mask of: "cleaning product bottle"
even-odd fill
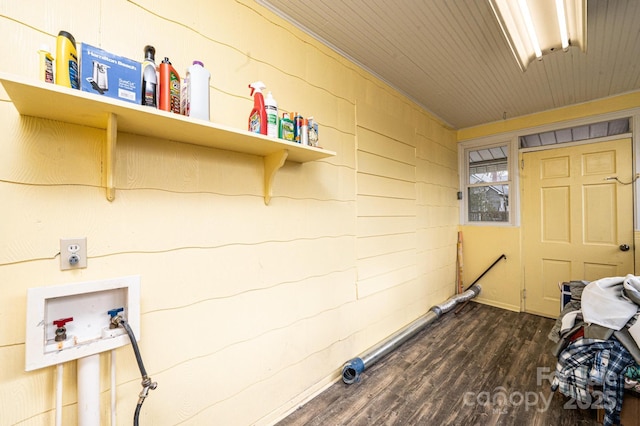
[[[248,131],[255,133],[259,133],[265,135],[267,134],[267,121],[264,98],[261,91],[267,87],[260,81],[248,85],[251,90],[251,96],[254,96],[254,106],[250,114],[248,121]]]
[[[303,124],[303,116],[296,112],[293,117],[294,129],[294,141],[297,143],[301,143],[301,128]]]
[[[284,140],[289,141],[294,141],[294,126],[293,121],[288,113],[283,113],[282,117],[280,120],[279,133],[279,137]]]
[[[274,137],[274,138],[278,137],[279,132],[278,123],[278,109],[276,100],[273,98],[271,90],[269,91],[265,100],[265,107],[267,119],[267,136]]]
[[[48,44],[42,44],[38,52],[40,61],[39,74],[39,79],[47,83],[54,83],[53,57],[50,52]]]
[[[166,111],[170,111],[177,114],[180,114],[180,78],[178,74],[167,57],[165,57],[159,67],[160,82],[159,87],[159,109]]]
[[[146,106],[157,107],[157,74],[155,61],[155,47],[148,45],[144,47],[145,58],[142,64],[142,81],[141,104]]]
[[[184,98],[182,110],[183,114],[191,117],[206,120],[210,120],[209,84],[211,75],[209,71],[205,69],[203,63],[199,61],[193,61],[192,66],[188,67],[184,83]]]
[[[56,84],[68,87],[75,89],[79,89],[78,59],[75,40],[71,34],[65,31],[60,31],[57,37],[56,44]]]

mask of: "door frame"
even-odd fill
[[[519,153],[519,160],[521,165],[529,166],[529,173],[537,173],[536,169],[531,169],[531,164],[524,163],[526,154],[543,152],[548,153],[553,157],[555,151],[570,149],[574,147],[586,147],[593,145],[609,142],[623,141],[627,143],[631,143],[631,146],[626,145],[625,149],[631,149],[632,157],[624,167],[631,166],[631,174],[635,177],[633,161],[633,142],[631,137],[625,134],[602,138],[596,138],[588,140],[561,144],[552,145],[536,149],[522,149]],[[522,264],[523,270],[525,269],[527,252],[532,242],[525,243],[525,237],[527,233],[531,237],[531,229],[529,228],[535,220],[524,221],[524,211],[531,209],[526,204],[521,210],[523,217],[521,224],[521,246],[523,259]],[[521,311],[546,316],[548,314],[542,314],[534,309],[527,310],[526,301],[529,297],[523,293],[527,291],[526,282],[526,269],[522,275],[522,282],[523,296],[521,300]],[[636,256],[635,239],[635,228],[632,219],[631,224],[631,240],[629,240],[631,245],[631,263],[632,273],[635,274],[635,260]],[[624,191],[632,197],[630,201],[633,210],[635,207],[635,198],[633,188],[630,194]],[[522,173],[523,167],[520,167],[519,179],[523,178]],[[525,198],[523,192],[521,192],[521,201],[523,204]],[[612,185],[625,185],[620,182],[617,183],[613,182]],[[525,190],[525,185],[521,183],[521,191]],[[625,225],[625,233],[630,230]],[[625,175],[623,182],[629,179]],[[585,279],[584,276],[578,279]],[[576,155],[574,150],[572,155]],[[633,178],[634,183],[637,178]],[[560,294],[558,299],[561,299]]]
[[[634,107],[611,112],[597,113],[587,116],[531,126],[526,126],[527,118],[515,119],[496,125],[493,129],[501,129],[490,135],[475,137],[458,141],[459,190],[464,195],[467,176],[467,165],[465,154],[468,149],[476,149],[486,146],[493,146],[499,144],[509,144],[511,152],[510,162],[517,165],[509,172],[513,171],[511,209],[510,213],[512,220],[508,223],[493,224],[485,223],[469,223],[467,219],[465,202],[460,202],[459,217],[460,227],[483,227],[487,228],[496,227],[508,227],[520,229],[520,243],[522,239],[520,211],[521,188],[520,183],[520,168],[522,153],[542,149],[553,149],[553,146],[519,149],[519,136],[550,131],[624,118],[630,118],[630,129],[629,133],[602,138],[593,139],[556,145],[555,147],[568,147],[572,145],[594,143],[625,138],[632,138],[632,171],[634,176],[638,176],[640,168],[640,107]],[[638,245],[634,258],[634,269],[640,272],[640,181],[635,183],[632,191],[633,203],[633,219],[634,247]],[[514,277],[514,286],[519,286],[520,292],[520,300],[513,300],[509,302],[509,306],[520,306],[520,311],[524,310],[524,266],[522,248],[520,244],[520,251],[511,256],[519,262],[519,277]],[[484,299],[481,294],[478,301],[500,307],[505,303]],[[558,112],[559,116],[570,117],[571,113]],[[465,253],[465,267],[467,265],[466,259],[474,255]],[[572,116],[576,116],[580,112],[576,112]],[[472,276],[476,271],[470,271]]]

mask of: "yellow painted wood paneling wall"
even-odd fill
[[[522,267],[521,227],[467,225],[459,228],[463,232],[464,260],[464,271],[463,280],[465,288],[473,282],[503,254],[506,256],[506,260],[501,260],[479,281],[482,291],[475,300],[478,302],[517,312],[521,311]]]
[[[637,91],[610,97],[554,109],[510,119],[497,121],[468,128],[460,129],[456,135],[459,141],[483,137],[506,132],[511,132],[531,127],[559,123],[569,120],[582,118],[607,113],[632,109],[637,108],[640,103],[640,91]]]
[[[458,183],[455,133],[380,81],[249,0],[171,2],[152,0],[0,2],[0,35],[5,41],[0,71],[37,79],[37,47],[46,42],[54,50],[56,33],[64,28],[82,41],[140,61],[145,44],[155,45],[157,62],[167,55],[180,73],[196,58],[211,71],[211,116],[218,123],[244,129],[252,103],[246,84],[260,79],[272,90],[282,111],[298,111],[319,120],[321,145],[338,153],[336,157],[304,164],[286,163],[275,178],[272,203],[265,207],[262,196],[262,158],[122,133],[118,140],[115,202],[106,202],[101,173],[105,130],[19,116],[8,96],[0,88],[0,197],[3,201],[0,251],[0,424],[53,425],[55,416],[54,367],[24,373],[26,294],[28,288],[140,274],[142,281],[141,351],[150,376],[160,384],[143,404],[142,424],[270,424],[338,378],[342,365],[453,294],[458,207],[455,194]],[[117,349],[117,424],[130,424],[141,384],[131,347]],[[59,271],[59,238],[83,236],[88,238],[88,269]],[[69,363],[64,372],[63,424],[77,423],[76,363]],[[108,425],[109,355],[102,358],[102,423]]]

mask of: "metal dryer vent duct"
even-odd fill
[[[481,289],[480,284],[474,284],[467,290],[460,294],[453,296],[443,303],[432,307],[427,313],[397,332],[362,356],[352,359],[345,364],[342,371],[342,378],[345,384],[351,384],[360,380],[360,375],[363,371],[394,350],[419,332],[425,327],[439,318],[442,314],[450,311],[459,303],[465,302],[475,297],[480,293]]]

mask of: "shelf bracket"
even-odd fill
[[[288,155],[288,150],[286,149],[264,156],[264,197],[265,205],[269,205],[272,193],[272,187],[274,178],[276,173],[284,164]]]
[[[117,131],[117,116],[113,113],[109,113],[107,117],[106,136],[106,144],[104,153],[103,178],[104,182],[103,182],[106,189],[106,197],[108,201],[113,201],[115,198],[116,187],[115,189],[115,173],[116,153]]]

